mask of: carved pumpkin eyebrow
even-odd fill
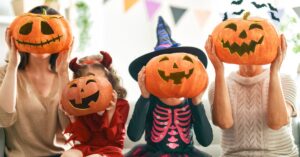
[[[190,57],[186,55],[187,56],[184,56],[183,60],[189,61],[189,62],[193,63],[193,60],[190,58],[192,57]]]
[[[87,81],[86,84],[93,82],[97,82],[95,80],[91,80],[91,79]]]
[[[225,28],[227,28],[231,29],[235,31],[237,30],[237,25],[233,23],[231,23],[225,26]]]
[[[77,84],[73,83],[70,87],[70,88],[75,87],[77,87]]]
[[[159,62],[165,61],[170,59],[166,56],[159,60]]]
[[[255,24],[251,24],[249,28],[249,30],[255,29],[259,29],[263,30],[263,27],[261,25],[254,23]]]

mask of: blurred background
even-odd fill
[[[204,45],[207,38],[217,24],[223,19],[222,13],[226,8],[228,0],[134,0],[37,0],[0,0],[0,44],[1,48],[0,59],[0,66],[4,65],[7,52],[7,46],[4,39],[5,35],[5,29],[16,16],[28,11],[38,5],[48,5],[56,9],[70,21],[74,32],[75,40],[73,51],[70,57],[82,57],[87,55],[96,54],[101,50],[109,51],[113,58],[113,65],[122,78],[124,85],[128,91],[128,100],[132,102],[138,98],[140,92],[137,84],[130,76],[128,72],[128,67],[131,61],[143,54],[153,51],[156,41],[156,32],[157,16],[162,15],[171,28],[173,39],[185,46],[193,46],[204,50]],[[290,0],[274,0],[273,3],[277,5],[281,12],[281,24],[277,27],[279,32],[284,33],[288,41],[288,51],[281,72],[290,74],[297,82],[300,91],[300,20],[300,1]],[[207,69],[209,75],[210,81],[214,81],[214,71],[210,62]],[[226,74],[236,70],[236,66],[226,64]],[[207,99],[206,93],[203,99]]]

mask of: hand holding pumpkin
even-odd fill
[[[150,94],[146,88],[145,81],[145,67],[143,67],[138,74],[138,81],[139,87],[141,91],[142,96],[145,98],[149,98],[150,96]]]
[[[215,69],[216,73],[218,72],[222,72],[223,74],[224,70],[224,66],[223,63],[218,57],[216,54],[215,50],[215,46],[212,39],[211,35],[210,35],[207,40],[205,46],[205,47],[207,54]]]
[[[117,98],[118,100],[117,93],[114,89],[112,95],[113,95],[113,99],[111,100],[109,105],[106,109],[107,113],[108,111],[108,115],[109,125],[110,123],[112,118],[115,112],[117,100]]]
[[[6,37],[5,37],[7,44],[9,47],[9,60],[8,67],[10,67],[14,69],[16,69],[17,68],[19,64],[21,59],[15,44],[15,42],[12,36],[11,37],[11,32],[8,27],[6,30]]]
[[[286,53],[287,45],[286,40],[284,35],[282,34],[280,37],[280,45],[278,47],[277,51],[277,55],[275,59],[271,64],[270,71],[276,73],[279,71],[281,66]]]

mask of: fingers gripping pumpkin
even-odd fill
[[[9,27],[12,32],[12,35],[15,40],[17,49],[22,52],[34,53],[38,54],[47,53],[49,54],[61,52],[69,47],[73,39],[71,29],[67,21],[60,15],[47,15],[45,10],[44,14],[40,14],[26,13],[16,18]]]
[[[71,115],[78,116],[80,116],[98,112],[100,111],[104,111],[109,105],[109,104],[112,99],[112,93],[113,91],[112,86],[108,80],[104,79],[98,79],[94,76],[90,75],[90,76],[81,77],[73,80],[66,86],[63,92],[62,97],[61,103],[64,110]]]
[[[215,46],[217,56],[223,61],[229,63],[251,65],[258,65],[271,63],[275,58],[277,54],[277,49],[279,45],[280,40],[276,31],[272,24],[265,19],[261,18],[247,18],[251,14],[247,11],[242,19],[229,19],[217,25],[212,34],[213,41]]]
[[[146,68],[146,87],[149,92],[156,96],[161,98],[182,97],[186,97],[191,98],[196,96],[200,94],[206,87],[208,83],[208,77],[205,68],[196,56],[186,53],[173,53],[171,54],[165,54],[157,56],[153,58],[147,63]]]

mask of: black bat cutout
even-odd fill
[[[269,3],[268,2],[268,7],[269,5],[270,10],[278,12],[278,9],[274,7]]]
[[[82,103],[80,104],[76,104],[75,99],[71,100],[69,100],[73,107],[77,108],[78,109],[88,109],[90,107],[89,104],[89,103],[93,101],[96,102],[98,100],[99,94],[100,92],[98,91],[93,94],[85,98],[82,98]]]
[[[263,42],[264,36],[263,36],[257,41],[250,40],[252,41],[249,44],[245,43],[241,43],[243,44],[239,45],[235,42],[232,44],[231,45],[229,41],[224,42],[226,41],[223,40],[221,41],[224,48],[228,48],[229,49],[231,54],[235,53],[235,52],[240,56],[244,55],[245,53],[250,54],[251,51],[253,53],[255,51],[256,45],[261,44]]]
[[[252,3],[255,7],[259,9],[265,7],[267,7],[266,4],[262,3],[263,4],[259,4],[255,2],[252,2]]]
[[[280,22],[280,18],[276,17],[274,13],[272,12],[270,12],[271,16],[272,19],[277,21]]]
[[[230,4],[239,5],[244,1],[242,0],[238,0],[236,1],[232,1],[232,3]]]
[[[233,14],[238,15],[240,15],[246,10],[242,9],[241,10],[237,12],[233,12]]]
[[[225,12],[224,15],[224,17],[222,21],[226,21],[228,18],[227,12]]]
[[[188,79],[192,74],[194,70],[194,68],[190,69],[188,74],[184,74],[186,73],[184,71],[180,72],[169,73],[171,74],[168,76],[166,76],[164,71],[162,70],[158,70],[158,72],[161,78],[166,81],[168,82],[169,80],[173,80],[174,82],[174,84],[180,84],[182,83],[182,79],[184,78]]]

